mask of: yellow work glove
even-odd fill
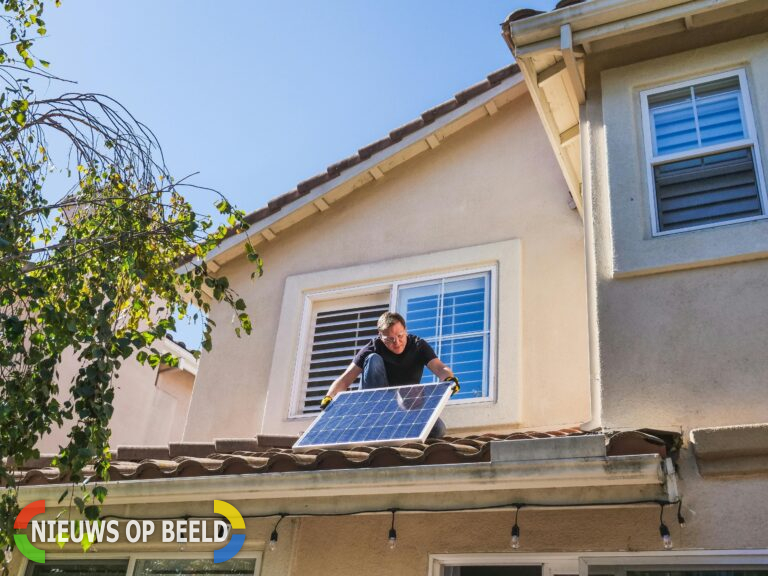
[[[460,386],[458,378],[454,376],[452,376],[445,379],[444,382],[453,382],[453,386],[451,387],[452,393],[452,395],[454,395],[460,391]]]
[[[320,407],[321,410],[325,410],[332,401],[332,397],[328,396],[326,396],[321,400]]]

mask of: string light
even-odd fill
[[[395,517],[396,509],[391,509],[390,511],[392,515],[391,526],[388,536],[388,545],[390,550],[393,550],[395,548],[397,539],[397,533],[395,527]]]
[[[679,525],[681,528],[685,528],[686,524],[685,519],[682,514],[682,500],[681,498],[678,502],[677,513],[677,518]]]
[[[524,506],[537,508],[560,507],[612,507],[642,504],[655,504],[660,506],[660,518],[659,531],[664,548],[669,550],[673,548],[673,543],[669,529],[663,520],[664,506],[677,504],[677,519],[681,527],[685,527],[685,519],[682,514],[682,500],[669,501],[653,500],[646,499],[602,504],[584,503],[560,503],[556,504],[544,503],[514,503],[483,506],[433,509],[428,508],[386,509],[367,509],[349,512],[325,513],[313,513],[309,512],[295,513],[270,513],[251,515],[243,515],[244,518],[266,518],[279,516],[271,533],[268,545],[269,551],[274,551],[278,543],[278,527],[283,518],[290,516],[295,517],[322,517],[353,516],[389,512],[392,516],[391,526],[388,533],[388,545],[390,549],[395,549],[397,542],[397,533],[395,527],[395,512],[431,513],[446,512],[464,512],[486,510],[508,510],[515,507],[515,518],[510,534],[510,548],[517,550],[520,546],[520,528],[518,523],[519,511]],[[178,516],[144,517],[143,520],[156,520],[200,518],[212,518],[208,516],[184,515]],[[109,518],[128,520],[136,520],[133,516],[110,515],[101,516],[101,520]],[[5,557],[6,563],[10,563],[11,554],[10,550],[5,550]],[[229,524],[224,530],[228,533],[232,530]],[[687,509],[690,513],[695,514],[693,510]]]
[[[282,513],[277,521],[270,536],[270,539],[268,545],[270,551],[275,551],[277,547],[278,541],[278,534],[277,530],[278,526],[282,520],[286,516]]]
[[[520,529],[518,523],[518,516],[521,505],[516,505],[515,515],[515,519],[514,524],[511,530],[510,546],[514,549],[518,549],[520,545]]]
[[[661,536],[663,547],[667,550],[673,549],[673,544],[671,536],[669,529],[666,525],[663,520],[663,516],[665,504],[660,504],[660,521],[659,532]]]

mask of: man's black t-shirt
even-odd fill
[[[426,364],[437,357],[431,346],[424,340],[412,334],[408,334],[405,348],[401,354],[395,354],[387,348],[380,338],[375,338],[357,353],[353,361],[355,365],[362,369],[367,356],[375,352],[383,358],[388,380],[390,386],[414,384],[421,382],[423,370]]]

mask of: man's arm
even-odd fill
[[[440,381],[444,382],[449,380],[453,382],[451,388],[453,396],[460,391],[460,387],[458,378],[456,378],[451,369],[447,366],[438,358],[435,358],[426,364],[427,366],[433,374],[437,376]]]
[[[435,358],[428,363],[427,362],[427,366],[432,373],[437,376],[440,381],[444,381],[454,376],[453,371],[438,358]]]
[[[336,396],[340,392],[347,390],[350,386],[362,372],[362,369],[353,362],[346,369],[332,384],[329,389],[327,395],[332,398]]]

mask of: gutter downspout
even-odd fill
[[[592,152],[586,100],[586,86],[581,84],[576,65],[571,24],[565,23],[560,28],[560,44],[569,80],[579,103],[579,134],[581,150],[581,211],[584,225],[584,245],[587,291],[587,309],[589,341],[590,389],[590,419],[581,425],[581,429],[588,430],[602,428],[602,394],[600,365],[597,295],[597,266],[595,242],[594,238],[592,168]],[[509,20],[505,20],[501,25],[501,34],[512,55],[516,58],[517,50],[513,39]],[[521,65],[521,71],[525,72],[525,67]]]

